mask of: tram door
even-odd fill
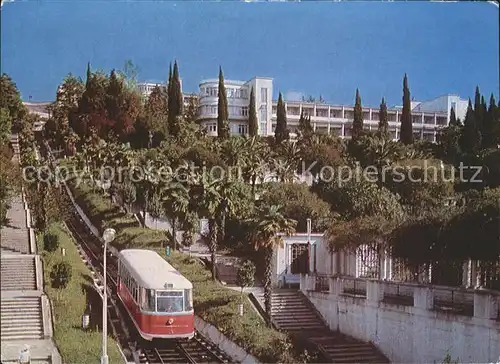
[[[290,272],[293,274],[309,274],[309,244],[292,244],[291,249],[291,259]]]

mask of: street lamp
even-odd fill
[[[103,337],[102,341],[103,341],[101,364],[108,364],[107,345],[107,282],[106,284],[107,276],[107,244],[113,241],[117,232],[111,228],[107,228],[104,232],[102,238],[104,241],[104,247],[103,270],[104,268],[103,277]]]

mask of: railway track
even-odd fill
[[[113,334],[124,350],[126,356],[138,363],[145,364],[184,363],[232,363],[233,361],[215,345],[197,332],[192,340],[171,341],[163,340],[146,341],[139,336],[128,314],[124,309],[117,295],[117,281],[118,269],[117,258],[109,250],[107,253],[108,311]],[[96,273],[97,285],[102,284],[103,278],[103,246],[101,242],[91,231],[78,214],[74,207],[73,212],[65,223],[75,239],[80,253],[87,263]],[[63,188],[64,199],[70,200],[67,191]],[[51,167],[54,167],[54,158],[49,154]],[[72,201],[67,201],[70,205]]]

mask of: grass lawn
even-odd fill
[[[63,258],[59,249],[52,253],[43,251],[43,235],[38,236],[38,248],[42,258],[44,267],[45,291],[53,304],[54,339],[65,363],[79,364],[90,363],[99,363],[102,351],[102,333],[93,329],[84,332],[81,327],[82,316],[86,307],[86,300],[92,293],[90,278],[90,272],[82,261],[70,235],[62,224],[57,223],[50,226],[49,233],[57,235],[59,239],[60,248],[65,248],[67,254]],[[65,258],[72,266],[72,277],[67,287],[62,290],[51,288],[50,273],[52,266]],[[123,359],[114,340],[110,337],[108,341],[108,353],[110,363],[123,363]],[[93,306],[97,306],[97,314],[92,314],[93,321],[101,321],[102,303],[98,302]]]
[[[212,281],[210,273],[198,259],[190,258],[184,254],[175,251],[166,259],[194,284],[194,308],[197,315],[214,326],[232,340],[264,363],[275,362],[284,363],[288,362],[293,363],[301,362],[298,353],[294,353],[293,347],[286,334],[268,328],[245,299],[244,317],[239,316],[237,307],[241,298],[240,293],[224,287]],[[153,249],[165,257],[165,252],[161,247],[166,238],[165,233],[140,227],[135,219],[121,212],[116,206],[112,206],[105,198],[85,185],[81,185],[77,188],[72,188],[75,198],[97,228],[112,227],[117,230],[117,236],[113,244],[118,250],[130,247]]]

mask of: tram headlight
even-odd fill
[[[169,318],[171,319],[168,319],[167,324],[170,325],[174,322],[173,318]]]

